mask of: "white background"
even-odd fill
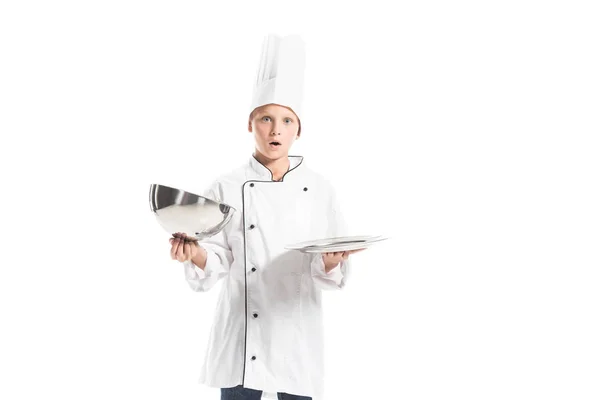
[[[1,258],[0,281],[0,399],[219,399],[219,391],[197,383],[219,287],[205,294],[190,291],[179,263],[169,258],[167,237],[151,215],[148,202],[149,184],[160,183],[200,192],[214,177],[248,161],[254,141],[246,129],[253,80],[264,33],[302,33],[307,46],[306,95],[302,137],[291,150],[334,181],[354,234],[386,234],[391,239],[355,256],[353,277],[344,291],[325,293],[327,399],[600,399],[600,280],[599,108],[600,104],[599,14],[588,1],[433,2],[343,4],[270,2],[170,2],[122,1],[5,1],[0,7]]]

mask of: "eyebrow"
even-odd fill
[[[258,112],[257,115],[261,117],[267,116],[272,117],[272,115],[266,111],[261,111],[263,112]],[[292,116],[284,116],[283,118],[296,119]]]

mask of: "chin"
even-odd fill
[[[287,149],[279,149],[273,150],[269,149],[265,149],[264,155],[269,158],[274,160],[287,156]]]

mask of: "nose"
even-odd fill
[[[281,123],[277,121],[274,121],[273,123],[271,135],[280,135],[280,125]]]

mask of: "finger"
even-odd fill
[[[179,239],[177,238],[173,240],[173,241],[171,249],[171,257],[174,261],[176,259],[177,255],[177,251],[179,243]]]
[[[170,255],[172,259],[175,259],[175,253],[177,245],[176,239],[171,237],[169,241],[171,245],[170,251]]]
[[[342,257],[343,260],[347,260],[350,254],[348,251],[344,251],[346,252],[343,252]]]
[[[184,246],[185,242],[183,238],[179,238],[176,253],[176,257],[178,261],[181,261],[182,253],[183,255]]]
[[[191,258],[191,246],[189,242],[186,242],[184,246],[184,256],[186,261],[189,261]]]
[[[191,236],[186,236],[186,242],[190,244],[191,245],[197,241],[195,237]]]
[[[177,260],[181,262],[185,261],[184,249],[185,241],[180,239],[179,245],[177,251]]]
[[[187,239],[191,242],[197,242],[197,240],[198,240],[196,236],[192,235],[191,236],[187,236]]]

